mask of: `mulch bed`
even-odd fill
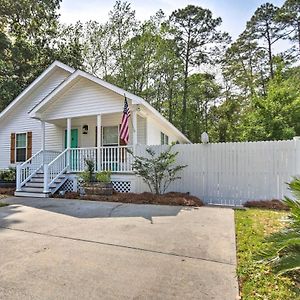
[[[251,201],[247,201],[244,205],[245,207],[252,208],[268,209],[273,210],[280,210],[289,211],[289,207],[279,200],[273,199],[274,200],[269,200]]]
[[[13,196],[15,191],[15,188],[0,188],[0,195],[6,195]]]
[[[98,201],[102,201],[117,202],[139,204],[151,204],[166,205],[185,206],[189,206],[200,207],[204,205],[202,201],[198,198],[185,193],[172,192],[161,195],[156,195],[151,193],[145,192],[140,194],[132,193],[114,193],[113,195],[109,196],[93,195],[89,195],[81,196],[77,193],[71,192],[73,193],[66,193],[64,198],[69,199],[76,199]],[[61,198],[59,194],[54,197]]]

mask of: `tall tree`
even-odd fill
[[[77,22],[73,25],[59,25],[57,31],[56,36],[52,38],[51,48],[48,48],[49,55],[52,59],[56,59],[61,61],[75,68],[83,68],[84,45],[83,44],[83,26],[81,22]]]
[[[113,36],[108,23],[101,24],[95,21],[90,21],[85,24],[83,31],[83,47],[85,66],[88,72],[92,73],[93,75],[101,77],[105,79],[114,74],[115,68],[115,63],[113,58],[112,43]]]
[[[0,64],[0,84],[1,90],[0,109],[5,107],[13,98],[49,64],[52,56],[49,53],[52,38],[56,33],[58,21],[58,15],[57,11],[59,8],[60,0],[47,0],[43,1],[23,0],[18,1],[8,0],[2,0],[0,7],[0,30],[2,47],[5,52],[1,58],[5,59]]]
[[[131,4],[128,2],[122,2],[121,0],[117,0],[112,10],[109,14],[109,21],[108,23],[109,29],[113,35],[111,47],[116,64],[117,70],[121,77],[118,78],[118,83],[122,85],[125,89],[128,88],[127,76],[126,65],[125,48],[125,44],[134,36],[136,32],[138,27],[138,23],[135,16],[135,11],[131,8]]]
[[[288,25],[284,23],[279,20],[279,15],[280,9],[269,2],[259,7],[255,12],[251,19],[247,24],[246,30],[251,36],[253,40],[258,42],[258,44],[262,43],[262,47],[267,50],[270,73],[270,77],[273,78],[274,76],[274,63],[273,59],[274,57],[273,48],[275,43],[287,37],[288,33]]]
[[[253,41],[249,35],[244,32],[238,38],[227,50],[223,58],[222,65],[223,76],[227,83],[231,85],[231,93],[240,94],[246,99],[255,96],[256,93],[266,93],[265,80],[264,75],[266,71],[266,66],[268,62],[266,59],[266,53],[265,49],[261,49],[256,41]]]
[[[297,0],[286,0],[284,4],[281,9],[280,20],[284,23],[291,27],[289,28],[291,29],[288,36],[289,40],[293,42],[297,46],[293,49],[299,60],[300,52],[300,2]]]
[[[268,92],[267,96],[257,97],[253,103],[253,106],[246,116],[243,126],[243,138],[247,140],[273,140],[290,139],[300,134],[300,125],[299,121],[300,117],[300,89],[298,83],[300,79],[300,71],[299,67],[290,69],[285,72],[282,63],[278,65],[273,78],[268,85]]]
[[[169,20],[172,27],[174,36],[179,48],[179,54],[182,59],[184,64],[184,68],[183,72],[184,76],[184,81],[182,101],[182,121],[181,126],[182,132],[186,133],[187,123],[187,110],[188,88],[188,77],[192,67],[199,67],[205,63],[209,63],[214,58],[217,58],[212,54],[216,53],[217,47],[216,45],[223,43],[229,39],[227,34],[221,33],[218,29],[222,22],[221,18],[213,18],[211,11],[194,5],[188,5],[186,8],[174,11],[171,15]]]
[[[189,76],[188,81],[189,85],[188,104],[188,113],[189,117],[187,125],[188,130],[189,134],[189,138],[195,142],[200,142],[200,137],[202,132],[210,132],[209,123],[209,112],[212,106],[216,104],[217,100],[220,95],[220,86],[217,84],[213,75],[206,73],[197,73]]]

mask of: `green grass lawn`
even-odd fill
[[[278,276],[273,273],[269,266],[263,263],[259,262],[255,259],[260,251],[263,247],[263,241],[264,237],[272,233],[281,229],[285,224],[284,220],[289,213],[266,210],[250,209],[245,211],[235,211],[235,215],[237,242],[237,253],[238,263],[237,272],[239,279],[241,297],[245,300],[256,299],[273,300],[289,300],[300,299],[300,289],[297,287],[293,277],[283,276]]]
[[[0,207],[3,207],[8,205],[9,204],[3,203],[0,202]]]

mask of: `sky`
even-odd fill
[[[259,6],[268,1],[254,0],[139,0],[131,1],[129,0],[126,2],[130,2],[132,7],[136,12],[137,19],[141,21],[145,20],[156,13],[161,8],[168,17],[171,13],[171,12],[179,8],[183,8],[189,4],[197,5],[206,8],[210,9],[215,17],[221,17],[223,21],[222,29],[228,32],[235,40],[244,29],[246,24],[255,11]],[[60,12],[61,16],[61,21],[68,24],[73,23],[79,20],[83,22],[91,20],[95,20],[99,22],[105,22],[108,18],[108,12],[112,9],[115,2],[114,0],[62,0]],[[280,6],[284,3],[284,0],[268,0],[275,5]]]

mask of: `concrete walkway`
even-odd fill
[[[214,299],[227,300],[236,299],[238,291],[235,270],[236,266],[234,220],[234,212],[230,209],[202,207],[198,209],[178,207],[97,202],[74,200],[48,199],[8,198],[1,201],[12,205],[0,208],[0,299]]]

